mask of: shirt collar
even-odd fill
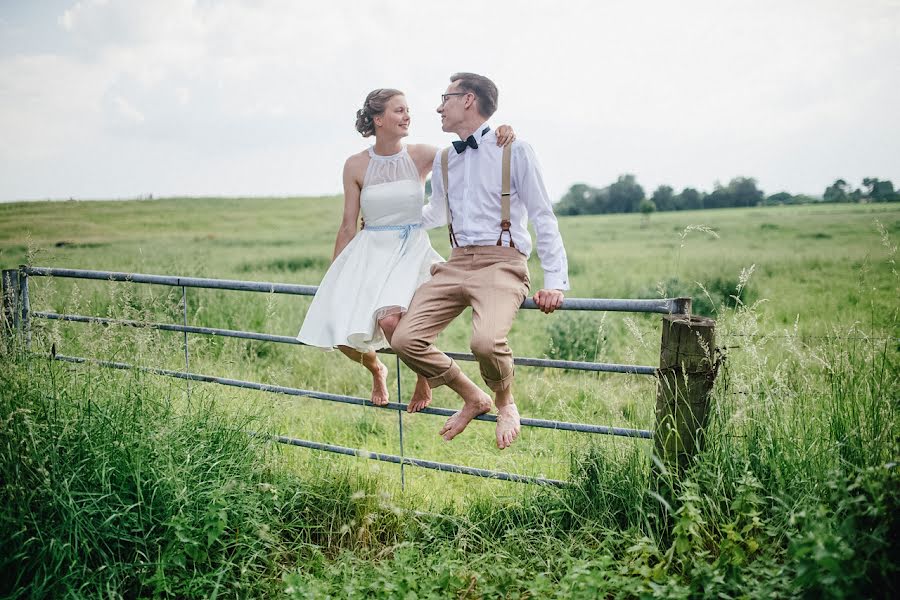
[[[476,134],[476,141],[480,143],[482,142],[482,138],[486,135],[491,131],[490,125],[486,121],[477,129]]]
[[[490,124],[486,121],[479,126],[472,135],[473,135],[477,143],[480,145],[484,136],[491,131]]]

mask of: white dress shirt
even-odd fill
[[[493,128],[483,135],[486,123],[480,126],[473,135],[480,146],[476,149],[468,148],[459,155],[451,147],[448,163],[449,200],[454,234],[459,246],[495,246],[501,231],[502,148],[497,145]],[[569,290],[567,258],[552,205],[544,184],[539,164],[530,145],[517,139],[511,148],[510,207],[510,232],[516,248],[527,257],[531,255],[532,241],[527,227],[530,220],[534,226],[537,238],[537,251],[544,274],[544,289]],[[428,229],[447,224],[440,151],[433,162],[432,180],[432,197],[423,210],[423,226]],[[503,245],[508,246],[508,236],[503,234]]]

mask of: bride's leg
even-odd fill
[[[417,412],[428,406],[432,400],[432,395],[431,388],[426,379],[422,376],[418,374],[415,389],[408,405],[407,410],[411,413]],[[384,317],[378,321],[388,341],[391,341],[394,331],[399,323],[401,316],[398,312]]]
[[[371,351],[366,353],[362,353],[348,346],[338,346],[339,350],[346,356],[355,362],[359,363],[366,367],[373,375],[373,384],[371,397],[371,401],[374,405],[383,406],[389,402],[389,395],[387,383],[387,379],[388,369],[378,358],[375,352]]]

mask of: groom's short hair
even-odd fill
[[[453,74],[450,78],[451,83],[458,83],[458,89],[475,94],[478,104],[478,110],[481,115],[487,119],[491,117],[495,112],[497,108],[499,92],[496,85],[488,78],[484,76],[472,73],[461,72]]]

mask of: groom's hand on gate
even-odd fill
[[[552,313],[562,305],[564,299],[564,295],[562,291],[554,289],[541,289],[533,296],[533,300],[540,310],[546,314]]]

